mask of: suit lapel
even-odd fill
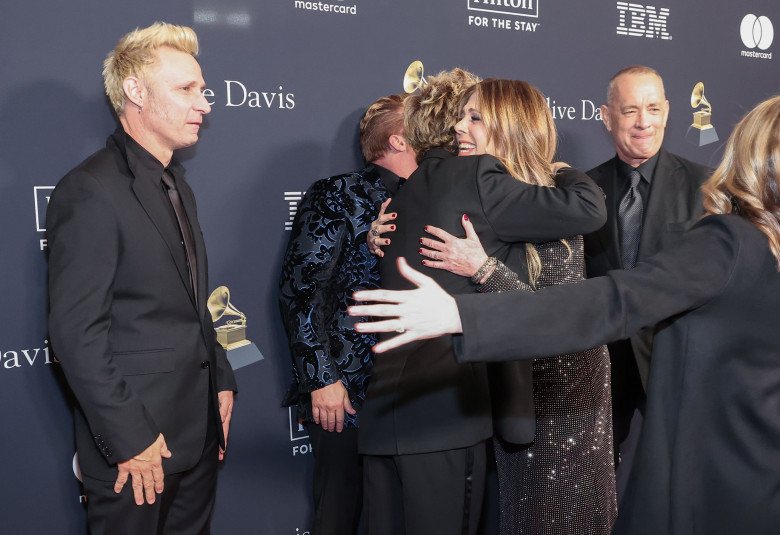
[[[619,250],[619,244],[618,215],[617,211],[619,202],[619,195],[621,190],[617,174],[617,161],[615,157],[610,165],[604,167],[602,175],[599,181],[602,186],[606,198],[607,216],[607,223],[599,230],[598,235],[602,249],[607,251],[608,260],[610,265],[613,269],[622,269],[622,262]]]
[[[658,251],[659,247],[658,243],[664,233],[669,214],[674,212],[674,208],[679,199],[679,189],[676,185],[679,179],[678,174],[679,169],[669,157],[665,150],[661,149],[654,175],[646,212],[644,216],[645,223],[640,243],[639,254],[640,259],[653,254]],[[646,224],[649,220],[653,224]]]

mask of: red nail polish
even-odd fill
[[[427,233],[428,232],[428,228],[430,227],[426,226],[425,225],[424,229]]]
[[[423,244],[423,240],[421,237],[419,240],[420,245],[421,244]]]
[[[385,239],[384,245],[388,245],[390,244],[390,240],[388,238],[386,241]]]
[[[465,221],[468,221],[469,220],[468,215],[464,214],[463,218],[464,218]]]
[[[390,230],[393,231],[395,230],[395,225],[390,225]]]
[[[397,217],[397,213],[392,213],[391,215],[391,219],[395,219]]]
[[[418,253],[422,254],[423,250],[421,247],[419,250],[418,248]]]

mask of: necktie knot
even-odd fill
[[[171,173],[167,170],[165,170],[162,176],[162,180],[165,186],[170,190],[177,190],[175,180]]]
[[[630,172],[630,180],[631,188],[637,188],[642,178],[642,176],[638,170],[634,169]]]

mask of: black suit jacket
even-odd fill
[[[740,216],[708,216],[676,243],[628,271],[611,271],[607,276],[541,290],[533,294],[522,292],[455,296],[463,325],[459,357],[465,362],[502,360],[576,351],[628,336],[645,327],[673,318],[655,337],[644,425],[628,485],[613,533],[617,535],[688,535],[775,534],[780,524],[780,495],[777,491],[780,460],[780,342],[776,331],[780,321],[780,275],[764,234]]]
[[[398,274],[395,260],[402,255],[413,264],[419,262],[419,238],[426,236],[424,225],[437,226],[457,236],[465,236],[460,217],[467,213],[489,256],[495,256],[517,272],[527,273],[524,242],[556,239],[594,230],[604,223],[605,213],[602,194],[583,173],[568,168],[559,174],[557,188],[535,187],[512,178],[493,156],[455,157],[441,149],[434,149],[424,156],[419,167],[393,199],[390,209],[398,213],[397,228],[380,264],[382,287],[392,289],[409,288],[409,283]],[[487,371],[482,364],[457,365],[454,358],[451,337],[446,336],[410,345],[377,357],[361,418],[360,452],[377,455],[423,453],[470,446],[492,435],[493,429]],[[530,362],[511,367],[514,410],[505,420],[512,439],[529,443],[535,433]],[[469,279],[446,271],[422,267],[423,271],[452,293],[473,293],[475,288]]]
[[[166,473],[180,472],[195,465],[203,450],[206,435],[210,380],[214,406],[218,391],[237,389],[225,352],[216,342],[211,318],[206,306],[208,295],[206,252],[192,191],[183,179],[183,169],[174,162],[171,166],[193,233],[197,262],[198,305],[194,302],[178,227],[159,185],[134,176],[150,172],[162,174],[162,164],[153,159],[128,156],[127,147],[133,144],[135,153],[148,154],[120,129],[107,139],[107,147],[88,158],[62,179],[51,196],[46,219],[49,254],[50,341],[78,403],[75,420],[80,469],[91,477],[110,481],[116,478],[116,464],[141,452],[162,433],[173,456],[162,461]],[[222,426],[217,425],[223,445]]]
[[[668,152],[661,148],[647,203],[638,256],[639,262],[676,242],[703,214],[702,200],[700,187],[710,176],[712,169],[695,163]],[[603,276],[610,270],[623,268],[621,259],[617,212],[621,194],[625,185],[617,170],[618,158],[616,157],[586,172],[605,193],[608,214],[607,223],[597,231],[584,237],[587,277]],[[611,359],[635,359],[644,386],[647,380],[654,327],[650,327],[628,339],[609,344]]]

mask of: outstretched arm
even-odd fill
[[[461,332],[460,318],[455,300],[432,279],[409,267],[405,259],[401,257],[397,262],[400,273],[408,280],[418,287],[413,290],[398,291],[382,290],[368,290],[355,292],[354,297],[357,301],[369,301],[377,304],[349,306],[348,313],[352,316],[369,316],[391,318],[372,322],[358,323],[354,326],[358,332],[399,332],[397,336],[377,344],[373,348],[375,352],[380,353],[396,348],[413,341],[437,337],[444,334]]]
[[[635,269],[611,271],[607,276],[546,288],[535,293],[513,291],[481,295],[465,294],[453,298],[432,280],[408,267],[402,258],[398,263],[402,275],[415,284],[416,289],[404,291],[377,290],[356,292],[355,299],[379,303],[352,307],[349,314],[389,318],[355,325],[360,332],[400,332],[375,348],[379,353],[410,342],[453,333],[463,333],[462,350],[455,352],[459,361],[497,361],[535,358],[578,351],[630,336],[644,327],[701,306],[720,293],[731,277],[740,248],[740,239],[727,224],[727,218],[713,218],[703,220],[677,244],[642,262]]]
[[[538,242],[554,240],[592,232],[600,228],[606,221],[607,214],[604,194],[587,175],[575,169],[565,168],[557,173],[555,179],[556,187],[537,186],[518,181],[506,183],[503,167],[481,169],[478,185],[484,212],[494,230],[505,242]]]

